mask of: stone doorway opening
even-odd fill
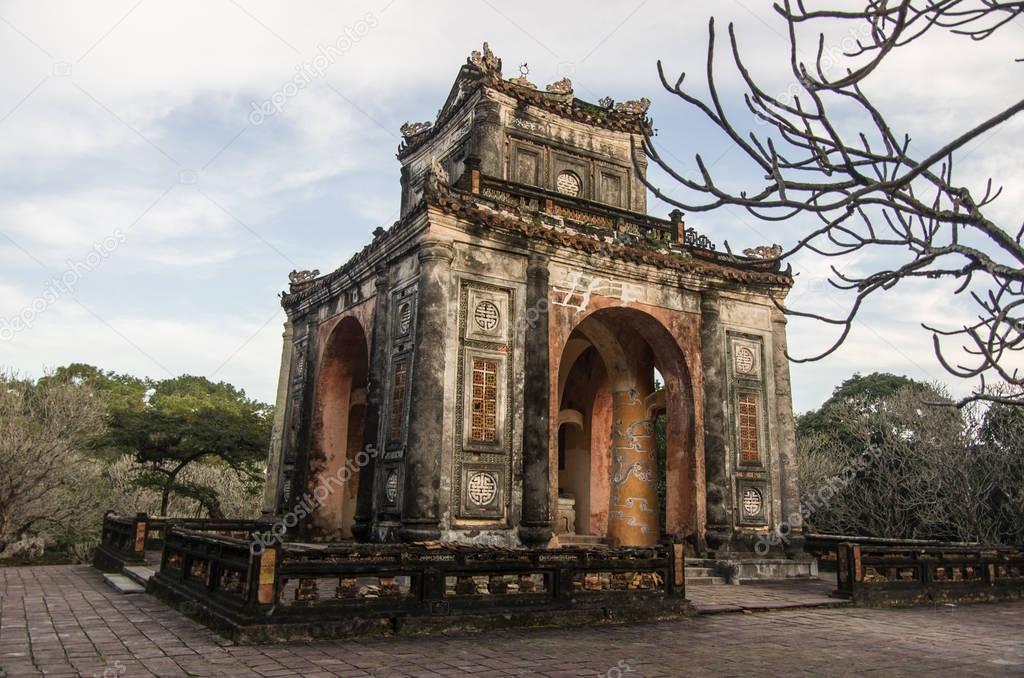
[[[670,333],[654,318],[631,307],[597,310],[575,326],[564,347],[558,369],[556,443],[552,448],[552,475],[554,527],[561,543],[607,543],[629,546],[655,545],[666,532],[682,538],[697,532],[692,385],[682,353]],[[662,442],[658,453],[659,417]]]
[[[333,330],[325,346],[316,383],[310,480],[306,492],[320,503],[311,518],[310,537],[315,540],[340,540],[351,539],[356,510],[360,474],[356,456],[362,447],[369,365],[366,333],[357,319],[349,317],[341,320]]]

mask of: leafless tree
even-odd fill
[[[99,500],[99,464],[83,452],[84,448],[104,427],[105,406],[90,389],[70,383],[54,381],[43,384],[18,379],[0,372],[0,546],[21,536],[86,531],[94,528]]]
[[[980,400],[1024,405],[1024,373],[1010,364],[1024,347],[1024,226],[995,222],[989,208],[1002,191],[989,179],[981,192],[974,192],[954,174],[955,159],[968,144],[1024,112],[1024,99],[966,130],[923,158],[911,150],[911,137],[895,131],[862,87],[892,52],[934,30],[947,30],[974,42],[988,39],[1024,13],[1024,0],[864,0],[857,10],[808,9],[802,0],[783,0],[773,7],[787,26],[796,96],[772,95],[755,81],[744,61],[733,25],[728,30],[732,59],[745,87],[745,107],[762,128],[755,132],[730,117],[715,80],[716,34],[714,19],[710,22],[706,75],[710,95],[701,98],[684,87],[685,75],[670,80],[661,62],[657,66],[664,88],[704,114],[764,177],[764,184],[739,193],[723,188],[701,156],[696,156],[697,178],[688,176],[665,160],[649,136],[644,147],[650,158],[688,191],[683,199],[673,198],[651,183],[654,194],[688,212],[702,212],[725,206],[738,206],[762,221],[783,221],[805,213],[820,220],[790,248],[768,254],[783,261],[804,250],[839,260],[855,252],[869,253],[873,271],[863,275],[843,271],[841,260],[832,266],[831,284],[852,294],[847,315],[833,318],[785,307],[788,314],[818,320],[837,327],[838,339],[821,354],[793,360],[800,362],[819,360],[835,351],[848,337],[855,319],[869,300],[903,281],[917,279],[953,280],[958,285],[953,295],[972,299],[978,320],[962,326],[929,328],[937,358],[949,374],[977,381],[975,391],[958,405]],[[842,50],[843,72],[837,74],[825,35],[846,29],[857,36],[854,48]],[[800,56],[804,31],[817,33],[816,55],[809,63]],[[854,117],[863,121],[862,129],[850,135],[844,122]],[[990,387],[1000,382],[1012,388],[995,391]],[[961,345],[951,353],[945,339]]]

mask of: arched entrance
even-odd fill
[[[634,308],[609,308],[596,311],[575,326],[563,349],[558,367],[556,444],[551,452],[559,457],[552,465],[552,486],[557,489],[555,531],[571,542],[569,535],[587,535],[624,545],[642,546],[656,544],[664,531],[682,537],[695,533],[693,397],[691,378],[681,350],[672,335],[656,318]],[[659,415],[664,415],[664,457],[659,459],[656,423]],[[657,385],[656,375],[665,382]]]
[[[315,407],[309,493],[321,503],[311,518],[312,537],[319,539],[350,539],[355,515],[360,475],[355,459],[362,446],[368,374],[368,349],[366,335],[358,320],[350,317],[341,320],[331,333],[323,352],[316,384]]]

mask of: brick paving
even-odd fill
[[[890,611],[862,610],[853,608],[801,608],[756,613],[719,614],[665,623],[583,629],[532,629],[445,637],[369,639],[274,646],[235,646],[146,595],[121,596],[106,587],[97,571],[83,566],[0,568],[0,676],[606,676],[880,675],[1024,675],[1024,602]],[[730,590],[755,609],[761,603],[791,600],[773,587],[717,587]],[[693,591],[705,604],[728,604],[729,591]],[[821,587],[798,594],[816,597]]]
[[[687,588],[688,597],[700,613],[707,614],[730,612],[778,610],[807,607],[837,607],[850,605],[846,600],[833,598],[829,595],[836,589],[836,577],[834,573],[824,574],[818,579],[769,582],[738,586],[720,585],[695,585]]]

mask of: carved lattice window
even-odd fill
[[[755,464],[760,462],[760,453],[758,423],[758,400],[755,395],[745,394],[738,397],[738,417],[740,458],[742,463]]]
[[[407,383],[408,362],[404,359],[395,363],[394,369],[392,395],[390,407],[389,430],[389,440],[398,442],[402,438],[404,419],[404,406]]]
[[[474,358],[472,362],[471,434],[471,440],[475,442],[494,443],[497,439],[497,385],[498,365],[497,361],[478,358]]]

